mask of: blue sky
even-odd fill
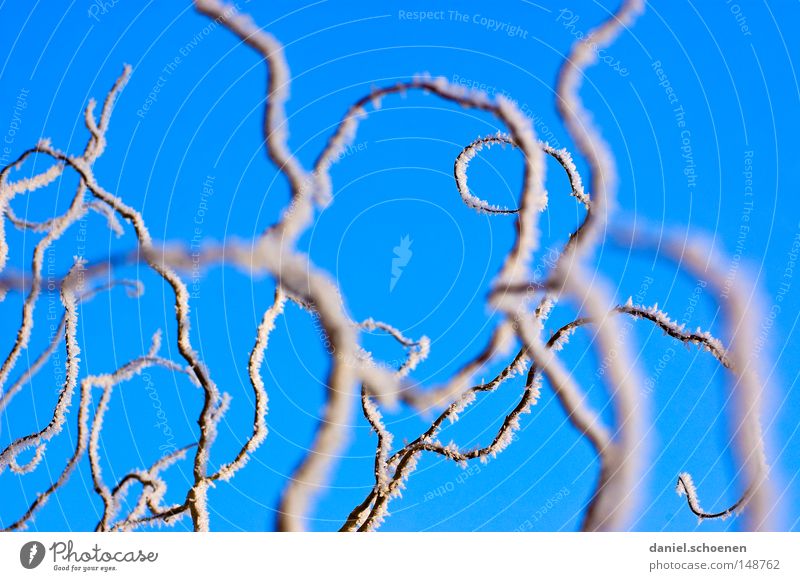
[[[793,66],[800,55],[783,24],[798,19],[797,3],[676,2],[648,5],[646,13],[606,51],[611,63],[590,68],[581,95],[618,159],[618,217],[652,228],[710,235],[737,265],[736,276],[757,280],[769,311],[783,282],[790,282],[765,353],[770,376],[769,405],[763,420],[780,497],[780,526],[797,530],[800,517],[798,390],[798,283],[786,275],[800,228],[794,193],[800,188],[798,86]],[[107,150],[95,168],[100,183],[142,211],[156,240],[249,239],[275,220],[288,198],[288,186],[265,158],[260,138],[266,70],[260,60],[228,31],[195,14],[189,3],[73,2],[64,10],[41,3],[0,3],[0,131],[13,157],[45,135],[61,150],[81,151],[87,138],[82,116],[89,97],[102,99],[126,62],[135,70],[114,111]],[[352,147],[332,171],[335,197],[299,244],[338,280],[353,318],[385,319],[412,336],[431,336],[433,353],[414,375],[430,386],[442,381],[484,345],[498,319],[485,307],[486,292],[513,240],[513,217],[480,215],[463,206],[452,181],[452,160],[469,141],[501,129],[492,118],[420,94],[388,98],[362,125]],[[349,105],[372,89],[424,72],[514,98],[550,144],[575,150],[554,108],[555,74],[578,33],[586,33],[616,8],[617,2],[531,3],[351,3],[335,0],[309,4],[240,2],[240,7],[282,41],[293,77],[288,112],[293,151],[309,167]],[[438,457],[424,457],[382,530],[575,530],[598,470],[590,447],[567,421],[547,387],[513,445],[495,460],[463,469]],[[692,471],[706,508],[731,505],[738,491],[729,440],[725,376],[708,354],[682,348],[644,322],[623,323],[651,390],[653,461],[636,530],[738,530],[738,519],[700,524],[673,491],[678,472]],[[323,398],[327,358],[309,315],[290,306],[268,349],[265,381],[270,397],[269,436],[246,469],[211,492],[213,530],[271,530],[281,487],[311,441]],[[262,311],[271,304],[273,282],[215,268],[202,278],[192,305],[193,341],[220,386],[234,398],[213,453],[217,462],[228,458],[249,430],[252,401],[245,365]],[[107,479],[151,463],[165,444],[194,442],[201,395],[186,380],[155,369],[149,377],[133,380],[115,393],[104,434]],[[82,372],[103,373],[140,354],[158,327],[175,337],[170,291],[146,271],[128,267],[119,274],[141,277],[147,292],[138,300],[117,289],[81,307]],[[598,253],[598,267],[613,283],[620,301],[638,293],[646,304],[658,303],[679,320],[720,333],[720,311],[706,289],[652,253],[626,250],[606,241]],[[374,437],[360,418],[331,485],[308,524],[314,530],[334,530],[369,490]],[[93,527],[99,506],[85,462],[34,522],[43,531]],[[0,525],[18,517],[36,493],[59,473],[75,435],[74,419],[51,448],[46,462],[32,476],[0,475]],[[521,154],[497,146],[471,164],[470,185],[477,194],[495,204],[514,206],[521,183]],[[54,403],[57,369],[50,364],[2,417],[0,444],[39,425]],[[487,442],[522,389],[519,380],[482,399],[449,436],[466,445]],[[548,164],[549,207],[542,218],[544,248],[559,246],[582,217],[557,166]],[[608,402],[587,337],[579,335],[563,354],[597,410]],[[64,210],[77,179],[70,176],[14,205],[18,214],[41,220]],[[99,258],[134,246],[132,232],[117,240],[97,216],[88,220],[87,258]],[[0,304],[2,350],[10,346],[19,321],[20,297],[11,295]],[[425,421],[403,408],[386,415],[397,441],[418,435]],[[10,233],[12,267],[25,266],[37,237]],[[393,250],[405,236],[411,240],[411,257],[391,289]],[[81,241],[69,232],[52,257],[63,272]],[[387,361],[402,355],[385,337],[369,336],[365,346]],[[47,298],[42,301],[30,358],[47,342]],[[176,502],[190,472],[184,465],[171,475]],[[441,11],[434,20],[417,21],[408,14],[425,9]],[[173,341],[165,342],[164,354],[178,358]],[[687,139],[692,153],[691,173],[685,156]],[[572,315],[568,306],[552,324]]]

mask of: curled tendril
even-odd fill
[[[688,473],[681,473],[678,478],[676,485],[676,490],[679,495],[686,495],[688,508],[702,520],[707,519],[718,519],[725,520],[743,507],[746,503],[749,495],[749,491],[747,491],[733,504],[723,511],[715,513],[710,513],[705,511],[701,508],[695,484]]]

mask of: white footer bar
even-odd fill
[[[436,579],[455,581],[478,579],[612,579],[616,580],[669,579],[775,579],[800,579],[800,533],[722,533],[718,534],[638,533],[379,533],[375,534],[179,533],[8,533],[0,535],[0,579],[106,579],[110,580],[193,579],[232,581],[239,575],[263,579],[300,579],[401,581]]]

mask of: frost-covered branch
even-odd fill
[[[570,152],[538,141],[532,122],[512,100],[457,86],[444,78],[421,75],[367,92],[346,109],[310,168],[306,170],[289,146],[288,98],[292,79],[282,44],[234,6],[217,0],[194,0],[198,12],[229,30],[264,61],[266,76],[262,137],[267,160],[275,166],[288,185],[290,201],[272,224],[251,240],[231,240],[198,248],[169,242],[156,245],[142,213],[98,184],[92,165],[105,149],[112,109],[131,72],[127,66],[108,93],[98,117],[93,99],[83,112],[89,139],[81,156],[62,152],[45,139],[0,171],[0,302],[13,292],[22,295],[22,314],[10,352],[0,365],[0,414],[65,342],[67,374],[48,425],[16,439],[0,453],[0,474],[7,468],[21,477],[36,469],[46,455],[48,442],[63,430],[75,391],[80,392],[77,447],[59,477],[9,529],[23,528],[52,494],[65,483],[84,454],[88,454],[94,488],[104,507],[97,530],[134,530],[141,527],[171,525],[189,515],[195,531],[209,530],[208,489],[242,471],[267,437],[268,395],[263,376],[269,341],[287,302],[297,304],[318,321],[330,353],[324,405],[311,444],[279,495],[277,529],[304,530],[318,497],[326,490],[349,438],[360,388],[361,411],[377,437],[370,492],[348,515],[342,531],[377,530],[424,454],[435,454],[456,462],[487,461],[507,449],[545,386],[552,389],[569,422],[591,445],[599,462],[599,477],[582,522],[583,530],[625,529],[636,508],[637,484],[643,471],[646,404],[642,399],[636,359],[619,331],[618,314],[649,321],[677,341],[709,351],[737,380],[732,390],[737,406],[735,438],[746,481],[743,498],[721,514],[702,512],[690,476],[682,473],[677,488],[687,496],[690,509],[701,518],[718,518],[746,508],[751,528],[767,528],[767,470],[760,424],[762,378],[753,359],[757,347],[740,337],[742,329],[754,329],[748,296],[737,290],[729,298],[730,350],[706,331],[685,329],[656,306],[616,305],[607,278],[595,271],[594,252],[608,228],[616,194],[617,178],[613,153],[579,96],[583,79],[599,48],[610,45],[643,9],[643,0],[624,0],[617,12],[573,46],[559,73],[556,100],[557,109],[590,173],[591,199]],[[426,385],[412,378],[431,352],[430,338],[411,339],[398,327],[374,318],[354,319],[337,282],[297,246],[320,210],[335,200],[331,170],[379,103],[413,91],[492,117],[502,131],[474,140],[457,154],[453,168],[456,189],[468,208],[493,215],[514,215],[514,239],[488,290],[487,305],[497,317],[490,338],[437,385]],[[218,266],[236,268],[247,274],[264,276],[274,283],[275,294],[258,325],[246,365],[253,395],[252,426],[235,455],[210,470],[212,445],[231,400],[217,386],[192,343],[189,293],[182,274]],[[117,386],[153,364],[184,373],[203,391],[196,443],[165,455],[147,469],[130,471],[114,484],[104,482],[100,456],[103,421]],[[157,356],[158,336],[149,352],[109,374],[79,378],[78,304],[116,284],[133,285],[111,278],[116,268],[144,264],[169,286],[174,304],[177,347],[185,367]],[[118,237],[132,226],[137,248],[91,262],[79,259],[61,279],[48,276],[48,287],[60,290],[64,313],[55,336],[8,390],[3,390],[32,337],[36,306],[42,296],[44,255],[88,212],[97,212]],[[572,195],[586,210],[585,217],[561,249],[543,280],[533,280],[529,268],[540,246],[539,217],[548,204],[545,156],[551,156],[565,171]],[[468,187],[468,166],[481,150],[499,144],[520,149],[523,177],[516,208],[506,209],[479,198]],[[590,326],[597,359],[610,362],[603,375],[613,416],[605,426],[559,353],[577,328]],[[484,443],[468,447],[444,441],[442,431],[470,411],[471,406],[521,376],[526,377],[515,404]],[[51,186],[67,170],[76,172],[80,183],[64,214],[33,221],[14,212],[13,199]],[[6,218],[13,227],[39,235],[28,273],[6,272],[9,250],[5,235]],[[424,431],[397,449],[387,416],[399,402],[426,419]],[[161,473],[192,452],[192,482],[182,502],[164,506],[167,484]],[[388,333],[406,353],[402,362],[389,368],[362,347],[363,333]],[[721,286],[722,274],[710,271],[696,243],[690,249],[669,246],[668,251]],[[564,299],[576,307],[577,318],[546,338],[544,324]],[[47,157],[49,165],[37,174],[10,180],[30,157]],[[506,362],[488,383],[477,376],[498,362]],[[137,486],[142,487],[127,513],[120,515],[122,503]],[[88,416],[94,387],[103,390],[92,419]],[[108,285],[91,286],[107,276]],[[19,454],[33,450],[26,462]]]
[[[676,486],[676,492],[681,496],[685,494],[687,498],[687,504],[689,508],[700,520],[709,519],[719,519],[724,520],[742,508],[749,496],[747,492],[738,500],[732,505],[723,511],[715,513],[709,513],[701,508],[695,485],[691,477],[688,473],[680,473]]]
[[[733,284],[728,283],[726,266],[730,262],[716,250],[712,241],[698,236],[689,237],[675,233],[656,238],[648,233],[621,226],[614,232],[617,242],[643,249],[658,249],[669,259],[693,276],[705,281],[723,312],[724,329],[729,347],[725,353],[731,371],[728,382],[733,409],[730,427],[736,455],[739,463],[742,482],[743,496],[736,506],[743,514],[747,528],[751,530],[770,530],[774,516],[772,503],[774,493],[769,477],[766,448],[761,423],[763,412],[763,395],[770,387],[764,367],[764,344],[759,342],[755,330],[761,328],[762,315],[760,296],[754,282],[743,276]]]

